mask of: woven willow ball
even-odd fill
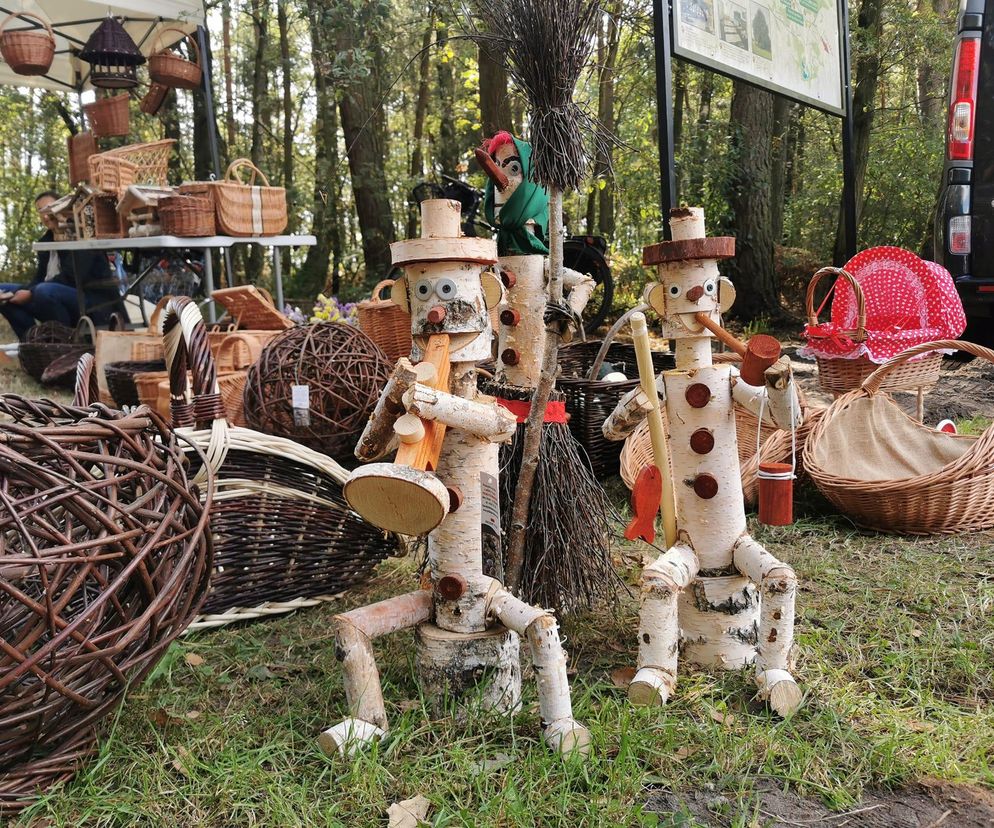
[[[357,327],[339,323],[322,323],[292,328],[272,339],[263,350],[259,359],[249,370],[244,393],[244,414],[249,427],[264,432],[293,439],[343,462],[353,461],[354,447],[392,371],[392,363],[380,348]],[[293,408],[293,386],[306,386],[309,402],[306,411]]]
[[[163,422],[102,408],[71,408],[9,396],[0,397],[0,414],[10,421],[0,424],[0,477],[3,481],[0,524],[0,811],[23,807],[53,782],[69,777],[92,750],[99,725],[154,666],[170,644],[189,624],[207,593],[212,561],[211,534],[182,445]]]

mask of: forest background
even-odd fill
[[[500,66],[469,38],[460,3],[410,0],[216,0],[208,3],[222,161],[247,156],[289,193],[291,232],[312,232],[319,241],[309,249],[283,253],[295,265],[285,293],[307,305],[319,291],[349,300],[361,299],[390,269],[388,243],[418,232],[410,189],[443,173],[484,185],[471,153],[483,138],[502,128],[528,138],[526,103]],[[729,267],[740,292],[735,312],[743,319],[778,318],[815,267],[837,260],[846,245],[840,228],[841,120],[675,59],[673,83],[678,199],[706,209],[709,234],[736,235],[739,253]],[[948,83],[957,8],[950,0],[856,0],[850,4],[858,208],[858,248],[892,243],[929,255],[933,207],[941,173]],[[595,156],[587,188],[565,199],[569,232],[607,237],[616,284],[615,307],[631,306],[645,281],[640,265],[641,246],[659,240],[660,214],[651,6],[647,0],[604,0],[595,61],[581,80],[577,97],[617,141]],[[74,97],[38,90],[0,89],[0,273],[7,282],[26,277],[32,267],[31,243],[39,233],[31,197],[44,187],[67,192],[66,122],[79,107]],[[173,91],[156,119],[132,111],[132,140],[179,138],[170,180],[205,179],[211,172],[202,95]],[[267,266],[259,250],[236,262],[235,280],[267,281]]]

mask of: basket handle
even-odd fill
[[[54,32],[49,22],[39,15],[26,11],[17,11],[9,14],[0,25],[0,33],[1,35],[13,18],[31,18],[41,23],[47,31],[49,38],[54,42]]]
[[[85,408],[90,406],[93,402],[99,399],[99,392],[95,367],[95,359],[93,353],[84,353],[77,363],[73,406]]]
[[[191,298],[177,295],[167,305],[162,326],[170,391],[170,409],[174,427],[202,426],[212,422],[226,424],[226,414],[218,386],[216,364],[209,347],[208,332],[199,309]],[[187,368],[192,372],[193,387],[192,402],[187,402],[189,391]]]
[[[228,334],[223,340],[218,347],[216,361],[223,364],[222,356],[226,356],[229,350],[233,349],[235,344],[243,343],[248,351],[248,362],[242,365],[238,365],[238,360],[231,358],[232,371],[241,371],[250,367],[260,357],[262,349],[257,339],[238,332]]]
[[[371,295],[371,300],[386,301],[381,299],[380,294],[385,288],[391,287],[395,284],[395,280],[391,279],[385,279],[376,284],[376,285],[373,289]]]
[[[808,323],[812,327],[818,325],[818,313],[814,307],[815,288],[822,278],[827,275],[833,275],[847,280],[852,288],[856,299],[857,307],[857,326],[855,330],[841,332],[852,336],[853,340],[858,343],[866,341],[866,319],[865,296],[859,283],[845,268],[825,267],[818,270],[813,276],[808,286],[806,296],[806,308]]]
[[[994,363],[994,350],[983,347],[970,342],[958,340],[937,340],[909,348],[881,365],[862,381],[861,388],[869,394],[874,394],[878,392],[884,379],[893,369],[914,357],[938,350],[960,350]]]
[[[166,53],[170,48],[158,48],[159,41],[161,40],[163,34],[170,31],[178,33],[185,39],[189,40],[192,47],[194,59],[193,62],[199,66],[201,65],[201,60],[200,51],[195,39],[190,33],[176,27],[163,27],[158,33],[153,41],[152,48],[152,53],[156,55]]]
[[[589,382],[594,382],[606,357],[609,348],[617,334],[621,329],[636,312],[644,312],[650,308],[645,302],[640,302],[637,306],[624,313],[615,323],[608,332],[603,341],[591,367],[588,376]]]
[[[161,315],[165,309],[169,301],[173,298],[172,295],[164,295],[156,304],[148,323],[148,330],[154,333],[161,333],[161,329],[159,325]]]
[[[253,172],[249,183],[245,186],[254,186],[257,176],[262,179],[264,186],[269,187],[270,183],[266,175],[247,158],[240,158],[231,162],[225,174],[225,181],[234,182],[244,185],[246,184],[238,174],[239,169],[248,168]]]

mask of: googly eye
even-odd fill
[[[450,279],[442,279],[437,284],[435,288],[436,294],[442,299],[451,299],[455,297],[456,291],[456,284]]]
[[[506,169],[509,175],[520,176],[522,172],[521,166],[518,162],[514,161],[509,164]]]
[[[708,280],[704,283],[703,287],[705,294],[709,296],[714,296],[717,291],[717,283],[713,280]]]
[[[676,284],[671,284],[667,291],[668,295],[672,298],[677,298],[682,294],[682,290],[680,286]]]
[[[432,294],[433,290],[431,281],[427,279],[422,279],[415,284],[415,294],[418,299],[425,300],[429,299]]]

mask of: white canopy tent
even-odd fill
[[[43,76],[21,76],[12,72],[6,64],[0,61],[0,85],[44,87],[65,92],[92,88],[88,82],[89,65],[75,56],[83,47],[90,35],[108,13],[123,19],[125,28],[146,56],[153,47],[156,35],[162,28],[173,26],[192,33],[205,22],[204,0],[112,0],[108,2],[93,0],[0,0],[0,16],[6,18],[9,13],[23,11],[37,14],[50,23],[55,34],[56,54],[50,72]],[[8,23],[10,29],[41,25],[31,19],[22,19]],[[180,36],[171,32],[163,38],[162,45],[172,45]]]

